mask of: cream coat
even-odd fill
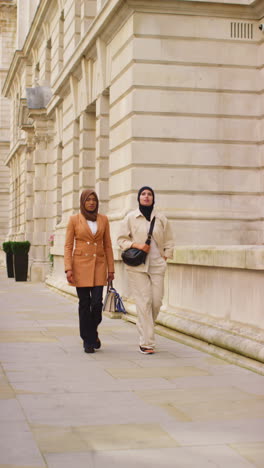
[[[65,271],[72,270],[73,272],[74,284],[71,286],[82,287],[102,286],[107,284],[107,272],[114,272],[114,264],[113,255],[108,218],[100,214],[97,215],[97,231],[94,236],[89,227],[85,218],[81,213],[76,215],[71,216],[67,227],[64,254]]]
[[[121,223],[119,234],[117,241],[121,250],[125,250],[131,247],[133,243],[139,243],[144,244],[147,238],[147,234],[149,229],[149,223],[140,211],[141,210],[137,209],[130,213],[129,213]],[[155,210],[152,211],[151,220],[154,216],[156,217],[154,229],[152,237],[153,237],[157,244],[161,257],[165,256],[168,258],[173,258],[173,249],[174,245],[172,233],[169,222],[165,215]],[[144,272],[148,271],[149,261],[149,256],[147,256],[147,260],[145,264],[142,264],[136,267],[132,267],[125,265],[128,270],[135,271]]]

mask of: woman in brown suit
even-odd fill
[[[79,299],[79,317],[80,335],[83,341],[84,351],[88,353],[93,353],[95,349],[99,349],[101,345],[97,330],[98,326],[102,319],[102,304],[103,286],[114,279],[114,263],[108,218],[98,213],[99,200],[96,193],[91,190],[84,190],[81,195],[80,200],[80,209],[81,213],[71,216],[67,228],[64,255],[65,270],[68,283],[76,288]]]

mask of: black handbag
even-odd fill
[[[124,263],[130,266],[137,266],[143,263],[145,263],[147,255],[147,253],[142,250],[135,248],[132,247],[122,252],[121,256]],[[154,217],[151,222],[149,230],[147,239],[145,243],[148,245],[150,245],[155,222],[155,217]]]

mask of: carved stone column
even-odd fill
[[[26,145],[27,149],[26,148],[25,169],[25,228],[26,240],[29,240],[32,244],[33,238],[34,225],[33,216],[33,212],[34,194],[33,190],[34,172],[34,168],[33,159],[35,147],[34,138],[34,132],[30,131],[27,135]],[[30,252],[30,259],[31,257],[31,250]]]
[[[49,269],[48,253],[48,238],[52,231],[52,218],[53,214],[50,208],[52,200],[52,191],[49,183],[51,176],[53,141],[53,122],[46,117],[45,111],[41,110],[31,110],[30,115],[34,121],[34,138],[35,148],[33,152],[33,157],[34,177],[32,182],[33,196],[33,228],[31,254],[32,260],[30,275],[31,281],[43,281]]]

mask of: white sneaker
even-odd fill
[[[143,354],[154,354],[155,352],[153,348],[149,348],[140,346],[139,349],[139,351]]]

